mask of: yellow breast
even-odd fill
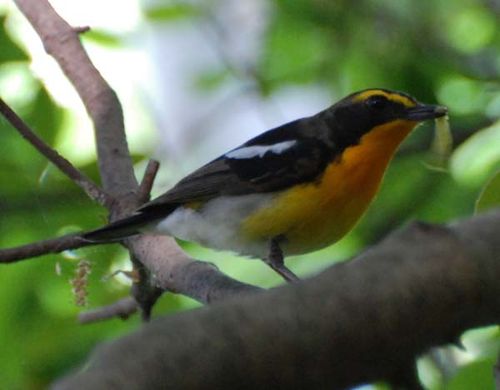
[[[377,191],[386,168],[398,146],[410,131],[415,127],[417,123],[399,120],[376,127],[361,138],[360,143],[345,150],[342,156],[329,164],[320,179],[315,183],[299,185],[284,191],[275,198],[272,203],[264,207],[243,221],[241,233],[250,240],[267,240],[282,235],[285,239],[282,246],[286,254],[298,254],[313,251],[334,243],[342,237],[355,225],[370,203]]]

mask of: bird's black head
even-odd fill
[[[323,117],[327,122],[332,131],[333,141],[338,144],[351,145],[357,143],[361,137],[381,125],[387,124],[398,121],[403,125],[440,117],[446,115],[447,109],[442,106],[422,104],[412,97],[404,93],[382,89],[367,89],[349,95],[322,113]]]

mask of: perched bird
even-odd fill
[[[181,180],[166,193],[145,204],[130,216],[83,235],[84,239],[96,242],[115,241],[138,233],[149,232],[162,233],[220,250],[228,250],[263,260],[287,281],[298,279],[284,264],[284,256],[300,254],[317,250],[336,242],[352,228],[367,208],[377,191],[386,168],[400,143],[419,122],[444,116],[448,112],[445,107],[420,103],[408,94],[382,89],[367,89],[350,95],[318,114],[293,121],[265,132],[203,166]]]

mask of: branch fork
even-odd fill
[[[122,108],[116,95],[91,62],[79,40],[78,34],[88,31],[88,27],[71,27],[53,8],[47,0],[14,0],[18,7],[30,22],[40,37],[47,53],[53,56],[80,96],[94,125],[99,168],[102,183],[100,187],[42,140],[4,101],[0,99],[0,112],[24,138],[86,193],[90,198],[106,208],[112,220],[123,217],[148,200],[159,166],[158,161],[149,161],[142,182],[138,184],[133,171],[133,167],[125,135]],[[191,258],[180,249],[174,240],[167,237],[141,236],[126,241],[135,269],[141,269],[141,280],[133,286],[133,296],[140,296],[140,301],[148,303],[142,308],[144,318],[149,318],[150,306],[159,295],[159,291],[169,290],[181,293],[205,303],[258,289],[230,278],[208,264]],[[47,254],[94,245],[81,239],[79,233],[0,250],[0,263],[6,264]],[[133,312],[132,303],[127,300],[127,304],[119,303],[100,312],[125,317]]]

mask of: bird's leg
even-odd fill
[[[264,260],[268,265],[288,282],[296,282],[300,280],[294,273],[285,266],[283,253],[280,247],[278,238],[274,238],[270,240],[268,257]]]

